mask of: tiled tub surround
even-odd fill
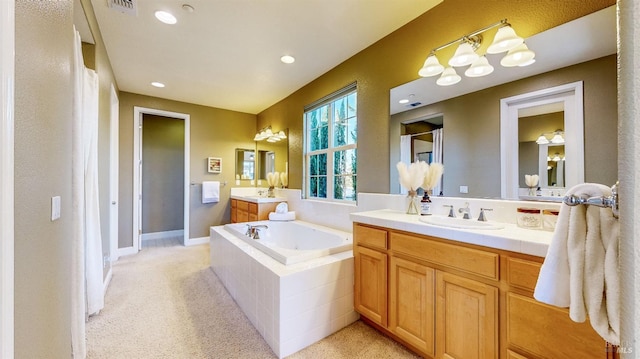
[[[237,303],[277,356],[281,358],[292,354],[356,321],[358,316],[353,307],[353,255],[351,250],[295,264],[285,266],[224,229],[224,226],[217,226],[210,229],[210,248],[212,268]],[[350,237],[351,233],[343,233]]]

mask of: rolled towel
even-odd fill
[[[279,213],[273,212],[269,213],[269,220],[272,221],[291,221],[295,220],[295,211],[288,211],[290,212],[283,213]]]
[[[283,214],[288,212],[288,205],[286,202],[282,202],[278,204],[275,211],[276,213]]]

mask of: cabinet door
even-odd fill
[[[357,311],[371,320],[385,327],[387,326],[387,255],[383,253],[359,246],[356,246],[355,263],[355,283],[354,294],[355,308]]]
[[[391,256],[389,273],[389,329],[399,337],[429,356],[435,356],[435,270],[420,264]]]
[[[236,215],[237,222],[246,222],[249,220],[248,216],[248,212],[245,210],[241,210],[239,207],[237,210],[237,217]]]
[[[258,215],[253,213],[249,213],[248,216],[248,220],[249,222],[258,221]]]
[[[481,358],[498,358],[498,292],[497,288],[475,281],[447,273],[437,271],[436,275],[437,295],[436,314],[437,326],[437,353],[436,357],[441,358],[470,359]]]

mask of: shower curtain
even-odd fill
[[[411,140],[412,136],[410,135],[400,135],[400,161],[408,165],[412,162]],[[400,194],[406,194],[409,192],[404,187],[400,186]],[[392,169],[395,170],[395,166],[393,166]]]
[[[443,130],[444,129],[440,128],[432,131],[433,141],[433,145],[432,162],[442,163],[443,157]],[[442,190],[442,176],[437,184],[433,189],[433,194],[437,196]]]
[[[97,74],[92,70],[85,68],[82,54],[80,34],[74,29],[75,36],[74,49],[73,77],[74,93],[73,99],[72,152],[72,216],[73,228],[72,293],[72,329],[71,327],[73,358],[86,358],[85,323],[87,317],[100,311],[104,306],[102,260],[102,242],[100,228],[97,155],[98,115],[98,94],[99,86]]]

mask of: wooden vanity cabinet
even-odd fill
[[[479,358],[535,359],[552,358],[605,358],[605,343],[587,323],[575,323],[570,320],[567,310],[546,305],[533,299],[533,292],[543,258],[489,248],[362,224],[354,223],[355,291],[355,308],[367,322],[426,358],[468,359]]]
[[[270,212],[274,212],[276,207],[280,203],[278,202],[257,203],[236,199],[231,199],[231,223],[247,222],[263,220],[268,220],[268,216]]]

